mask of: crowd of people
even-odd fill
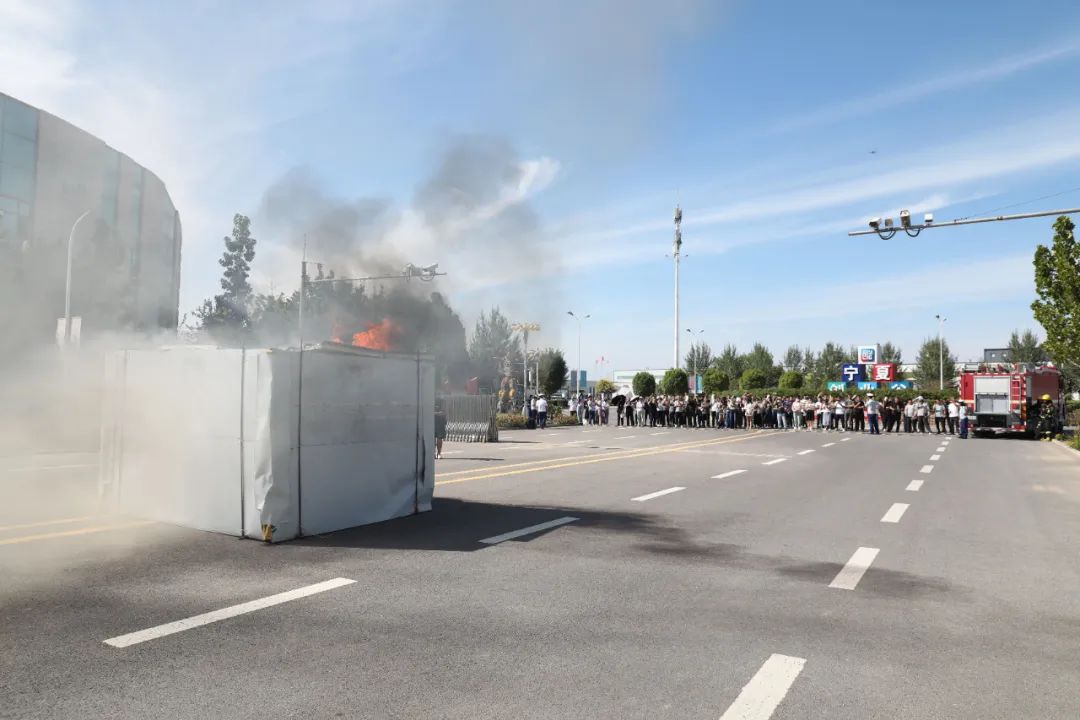
[[[595,396],[570,397],[568,409],[583,424],[608,425],[613,414],[617,426],[672,427],[739,429],[816,430],[845,432],[947,434],[967,437],[969,409],[962,400],[927,400],[921,396],[905,401],[893,396],[879,400],[871,393],[865,397],[854,395],[781,396],[770,394],[757,399],[749,395],[720,395],[688,394],[630,398],[617,396],[609,400]]]

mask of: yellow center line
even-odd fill
[[[32,535],[0,540],[0,546],[5,545],[18,544],[36,541],[75,536],[132,528],[155,524],[155,521],[138,521],[105,526],[99,526],[67,531]]]
[[[642,448],[630,448],[589,456],[593,459],[609,457],[622,457],[630,453],[643,452],[654,449],[677,449],[710,445],[742,438],[724,438],[726,439],[700,440],[680,443],[659,445]],[[550,463],[581,459],[581,456],[563,456],[565,457],[552,458],[508,464],[491,467],[481,467],[465,470],[451,472],[437,473],[436,478],[456,476],[503,469],[525,467]],[[753,437],[765,431],[758,431],[755,435],[742,437]]]
[[[51,525],[66,524],[95,519],[99,516],[82,516],[80,517],[73,517],[54,520],[22,524],[4,526],[0,526],[0,532],[19,529],[24,529]]]
[[[692,448],[744,441],[776,434],[776,432],[760,432],[755,434],[741,437],[675,445],[660,446],[646,449],[626,451],[615,454],[608,454],[583,458],[558,458],[547,461],[548,464],[536,467],[526,467],[514,470],[503,470],[507,468],[519,467],[517,465],[509,465],[501,466],[495,471],[468,477],[436,481],[435,486],[477,480],[511,476],[568,467],[675,452]],[[484,472],[484,467],[470,472]],[[536,463],[524,463],[518,465],[533,465]]]

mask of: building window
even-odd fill
[[[35,142],[31,140],[9,132],[5,132],[0,139],[0,163],[20,166],[26,168],[33,168],[35,164]]]
[[[26,168],[16,165],[0,163],[0,195],[10,196],[28,202],[32,201],[34,189],[34,173],[33,166]]]
[[[3,132],[16,135],[31,141],[37,141],[37,123],[38,115],[35,109],[13,100],[0,98],[3,104],[2,110]]]

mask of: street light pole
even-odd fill
[[[681,207],[677,205],[674,214],[674,222],[675,228],[673,242],[674,274],[674,350],[673,368],[678,368],[680,364],[680,354],[679,350],[680,340],[679,327],[680,323],[679,314],[680,310],[679,275],[681,248],[682,243],[681,232],[682,213]]]
[[[591,317],[592,315],[588,314],[582,317],[575,315],[573,311],[569,311],[566,313],[577,320],[578,326],[577,368],[575,390],[576,394],[580,394],[581,386],[581,345],[582,321]]]
[[[530,331],[540,331],[541,327],[538,323],[532,322],[521,322],[510,325],[512,330],[522,333],[523,345],[523,376],[522,397],[523,407],[526,402],[526,396],[528,392],[528,336]]]
[[[942,330],[943,324],[947,319],[938,314],[935,316],[939,324],[938,334],[939,356],[939,391],[943,391],[944,385],[943,349],[942,338]]]
[[[76,230],[81,221],[93,211],[87,210],[80,215],[75,221],[70,230],[67,251],[66,268],[64,326],[64,345],[66,346],[70,343],[72,326],[71,317],[71,298],[73,246]]]

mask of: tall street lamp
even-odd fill
[[[519,322],[511,324],[511,329],[522,334],[523,344],[523,376],[522,397],[523,405],[528,391],[528,338],[530,332],[537,332],[541,330],[541,325],[534,322]]]
[[[66,346],[70,343],[72,326],[71,307],[72,268],[73,250],[73,246],[76,230],[81,221],[87,217],[92,211],[88,209],[78,217],[73,224],[69,233],[69,240],[67,248],[65,292],[64,331],[64,345]]]
[[[942,335],[943,323],[948,319],[939,314],[938,314],[934,316],[938,321],[939,326],[938,331],[939,359],[939,391],[943,390],[944,386],[943,348],[942,339]]]
[[[581,343],[582,321],[591,317],[591,315],[587,314],[583,316],[578,316],[572,311],[568,311],[567,314],[572,317],[574,317],[578,324],[578,345],[577,362],[576,387],[576,393],[580,395],[581,385]]]

